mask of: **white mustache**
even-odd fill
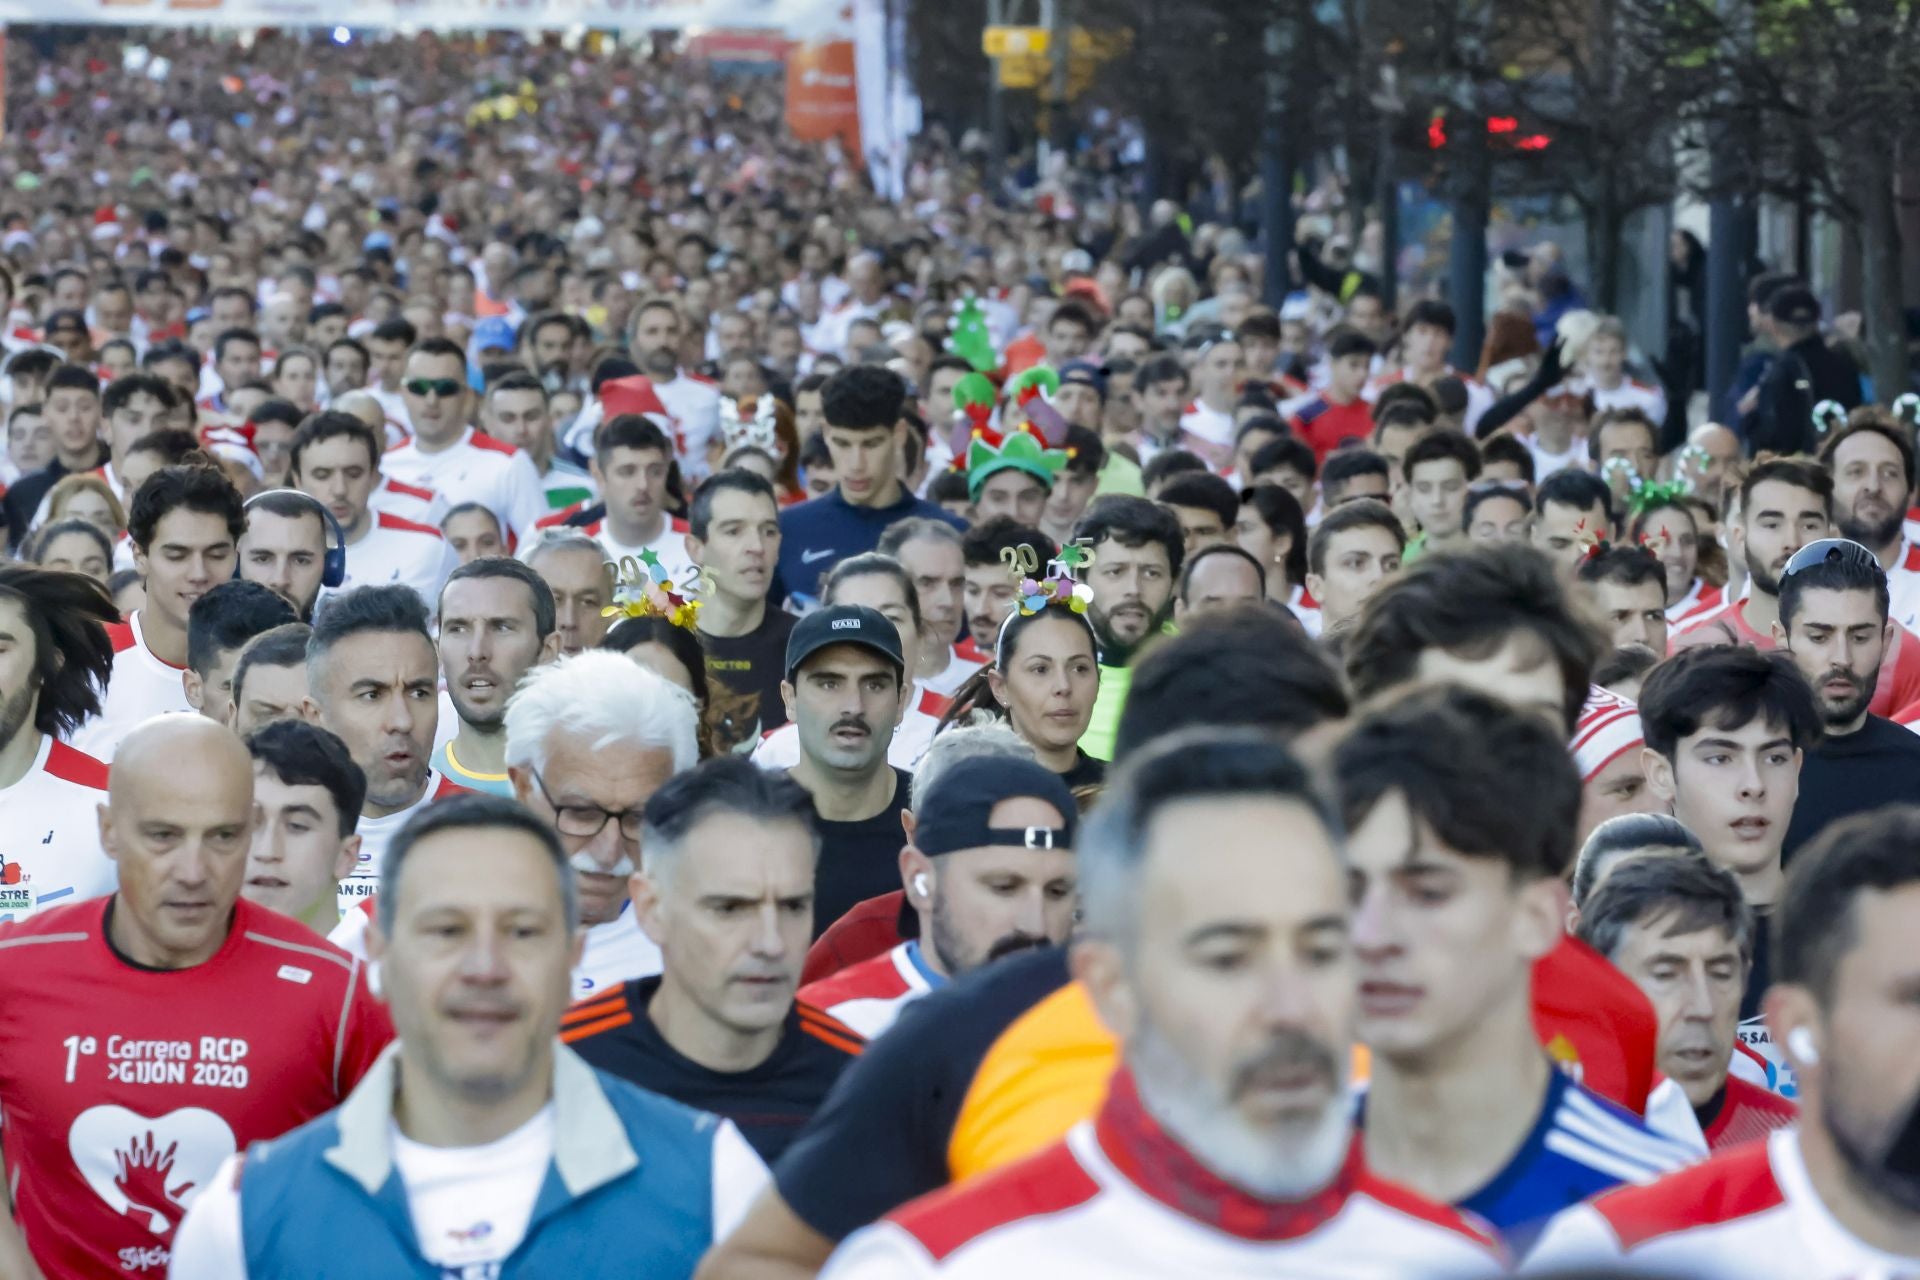
[[[583,850],[572,855],[569,862],[573,869],[584,873],[626,877],[631,876],[636,869],[631,858],[623,853],[612,868],[605,868],[591,855]]]

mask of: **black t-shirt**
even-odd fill
[[[764,734],[788,722],[780,690],[788,638],[798,619],[782,610],[768,608],[761,624],[748,634],[729,638],[697,632],[704,653],[709,690],[704,718],[716,754],[751,751]]]
[[[11,544],[17,551],[24,543],[40,504],[58,481],[68,475],[81,473],[68,470],[57,458],[44,468],[22,477],[8,490],[0,501],[6,517]],[[96,461],[82,472],[103,466],[111,457],[105,444],[97,446]]]
[[[1104,784],[1107,763],[1089,756],[1083,750],[1076,750],[1076,761],[1074,767],[1060,776],[1070,792],[1076,792],[1085,787],[1097,787]]]
[[[851,908],[867,899],[901,889],[898,859],[906,840],[900,814],[909,805],[911,773],[890,765],[895,776],[895,790],[887,805],[874,817],[855,822],[830,821],[815,815],[814,824],[822,842],[816,872],[813,932],[816,939]]]
[[[619,990],[574,1006],[563,1017],[561,1038],[594,1067],[685,1105],[730,1119],[762,1159],[770,1163],[785,1151],[823,1101],[842,1072],[861,1052],[865,1042],[858,1034],[812,1006],[794,1005],[773,1053],[759,1065],[740,1072],[718,1072],[684,1057],[666,1041],[646,1011],[662,979],[657,976],[624,983]]]
[[[1064,948],[1046,948],[997,960],[906,1006],[888,1032],[874,1040],[833,1089],[815,1117],[772,1171],[781,1198],[810,1227],[836,1242],[917,1197],[945,1186],[951,1179],[948,1155],[953,1132],[975,1075],[991,1048],[1016,1020],[1069,981]]]
[[[1790,860],[1800,847],[1839,819],[1898,803],[1920,803],[1920,736],[1889,720],[1870,715],[1861,729],[1852,734],[1827,738],[1806,754],[1800,776],[1798,797],[1783,845],[1783,860]]]

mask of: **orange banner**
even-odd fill
[[[794,138],[820,142],[837,136],[855,159],[861,157],[861,142],[854,45],[850,40],[797,44],[787,59],[786,120]]]

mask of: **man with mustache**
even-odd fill
[[[585,944],[572,976],[574,999],[598,996],[622,981],[658,974],[662,963],[658,947],[642,930],[630,899],[630,880],[641,860],[641,810],[657,789],[697,761],[697,714],[690,699],[662,677],[615,652],[591,651],[534,668],[506,704],[504,759],[515,797],[555,830],[571,865]]]
[[[1491,1224],[1520,1255],[1552,1215],[1621,1181],[1646,1179],[1683,1164],[1695,1153],[1652,1132],[1639,1117],[1587,1089],[1562,1069],[1535,1032],[1533,967],[1562,942],[1580,796],[1580,781],[1564,746],[1564,727],[1478,691],[1446,684],[1414,691],[1364,716],[1334,749],[1354,901],[1352,944],[1358,963],[1358,1034],[1373,1056],[1363,1122],[1367,1162],[1375,1171]]]
[[[790,719],[795,722],[800,758],[787,774],[813,797],[815,827],[822,843],[815,875],[812,930],[816,938],[854,905],[897,888],[903,812],[909,803],[911,774],[889,763],[887,749],[911,686],[905,679],[906,664],[898,629],[879,611],[859,605],[829,605],[802,618],[789,637],[782,694]]]
[[[1131,679],[1130,666],[1142,648],[1163,631],[1171,616],[1175,585],[1184,559],[1184,534],[1172,510],[1143,498],[1111,494],[1096,500],[1075,530],[1074,541],[1092,545],[1093,563],[1081,575],[1094,594],[1086,612],[1099,644],[1100,686],[1089,726],[1079,745],[1087,755],[1103,761],[1112,759],[1114,740]]]
[[[1077,809],[1060,775],[1029,759],[987,755],[962,759],[937,774],[904,818],[908,839],[898,858],[907,904],[919,921],[913,937],[801,990],[801,997],[870,1039],[887,1030],[904,1006],[951,981],[1016,951],[1066,942],[1072,930],[1076,880],[1073,849]]]
[[[1911,1050],[1920,1029],[1920,1006],[1910,997],[1920,979],[1913,939],[1920,930],[1920,810],[1904,804],[1844,821],[1805,849],[1788,876],[1778,919],[1776,984],[1766,996],[1766,1020],[1791,1057],[1800,1083],[1800,1123],[1646,1186],[1621,1189],[1563,1214],[1545,1233],[1533,1259],[1542,1273],[1683,1276],[1704,1280],[1905,1275],[1920,1267],[1920,1063]]]
[[[1915,480],[1915,451],[1906,434],[1892,423],[1875,418],[1852,425],[1831,437],[1819,455],[1834,477],[1835,523],[1840,535],[1870,548],[1887,575],[1891,600],[1890,613],[1896,623],[1910,629],[1920,623],[1920,551],[1904,533],[1903,527]]]
[[[848,1239],[822,1273],[829,1280],[899,1280],[903,1277],[1100,1276],[1149,1271],[1183,1275],[1465,1275],[1498,1270],[1496,1246],[1459,1214],[1376,1177],[1355,1140],[1346,1085],[1356,1000],[1347,879],[1329,815],[1300,764],[1272,738],[1248,731],[1197,730],[1144,749],[1115,774],[1079,845],[1086,930],[1074,946],[1072,963],[1102,1021],[1122,1041],[1122,1062],[1098,1114],[1037,1155],[912,1203]]]
[[[561,1038],[591,1065],[644,1088],[731,1120],[763,1159],[773,1160],[791,1143],[864,1043],[861,1036],[822,1011],[794,998],[812,924],[814,865],[819,847],[808,793],[784,774],[768,772],[739,757],[718,757],[671,779],[648,799],[643,816],[644,865],[631,879],[635,916],[663,959],[659,975],[629,981],[572,1007],[562,1018]]]
[[[1901,628],[1889,618],[1889,577],[1870,548],[1852,540],[1830,539],[1810,544],[1790,561],[1780,580],[1780,620],[1774,624],[1774,635],[1807,680],[1819,702],[1824,731],[1821,741],[1805,752],[1797,798],[1782,848],[1784,860],[1839,819],[1897,802],[1920,803],[1920,736],[1869,710],[1891,643]],[[1910,643],[1902,647],[1910,654],[1920,650]]]
[[[557,656],[559,643],[552,590],[532,568],[511,558],[491,557],[470,562],[453,571],[440,595],[438,650],[449,700],[459,722],[458,733],[434,749],[432,767],[468,789],[504,796],[514,795],[507,772],[505,718],[508,701],[527,672]]]

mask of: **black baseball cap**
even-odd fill
[[[905,663],[898,629],[882,613],[864,606],[838,605],[820,608],[799,620],[790,634],[786,652],[786,674],[789,682],[806,659],[820,649],[841,644],[857,645],[881,654],[904,673]]]
[[[1107,395],[1107,381],[1103,370],[1092,362],[1081,360],[1075,360],[1064,363],[1059,372],[1061,385],[1076,384],[1085,385],[1093,389],[1104,401]]]
[[[1077,825],[1077,807],[1062,777],[1031,759],[1011,756],[976,756],[962,759],[940,770],[915,808],[914,846],[930,856],[989,846],[1005,846],[1044,849],[1072,849]],[[1059,827],[990,827],[990,814],[998,802],[1016,798],[1032,798],[1051,804],[1065,819]]]
[[[1812,324],[1819,321],[1821,314],[1820,304],[1811,291],[1803,285],[1793,284],[1784,287],[1773,293],[1768,302],[1768,310],[1772,318],[1783,323],[1798,325]]]

